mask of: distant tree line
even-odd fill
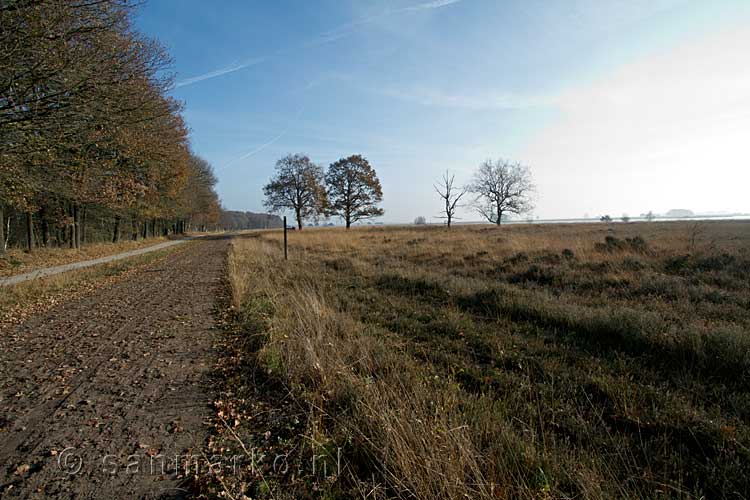
[[[283,228],[283,222],[281,218],[276,215],[236,211],[222,211],[220,216],[219,225],[226,230],[266,229]]]
[[[325,172],[321,166],[312,162],[308,156],[301,154],[287,155],[276,163],[276,174],[264,188],[265,204],[273,213],[288,210],[294,211],[298,229],[302,229],[306,220],[316,221],[322,216],[326,217],[337,216],[343,220],[347,229],[354,223],[384,215],[384,210],[376,205],[382,201],[383,196],[381,184],[375,171],[366,159],[360,155],[353,155],[333,162]]]
[[[0,197],[0,253],[10,244],[24,245],[31,249],[36,245],[77,247],[86,241],[136,238],[202,228],[217,224],[221,207],[214,189],[216,179],[209,164],[191,153],[179,103],[166,94],[173,81],[167,70],[170,60],[161,45],[133,30],[131,1],[123,0],[72,1],[53,0],[5,0],[0,3]]]

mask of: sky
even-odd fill
[[[183,102],[193,150],[212,164],[219,180],[217,188],[225,209],[264,212],[262,187],[272,176],[276,160],[290,153],[303,153],[324,167],[342,157],[362,153],[370,162],[383,184],[385,223],[411,222],[418,215],[437,222],[441,204],[432,187],[448,169],[460,184],[468,183],[478,165],[488,159],[508,159],[530,167],[536,188],[533,216],[543,219],[664,212],[676,208],[707,211],[750,212],[750,4],[745,0],[388,0],[256,1],[148,0],[135,17],[138,30],[161,41],[172,56],[176,84],[171,95]],[[480,219],[468,205],[459,214],[465,222]]]

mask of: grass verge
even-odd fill
[[[228,261],[234,370],[219,410],[225,416],[211,443],[211,452],[265,452],[265,466],[205,482],[204,495],[267,498],[740,498],[750,489],[750,374],[748,358],[748,280],[747,225],[718,224],[707,228],[705,238],[679,238],[696,232],[679,225],[630,225],[611,231],[606,227],[541,228],[379,229],[352,231],[315,231],[291,235],[291,261],[284,262],[277,233],[256,234],[234,243]],[[320,457],[335,474],[310,471],[312,458]],[[280,455],[292,466],[280,474],[272,465]]]

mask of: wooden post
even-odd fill
[[[286,216],[284,216],[283,221],[284,229],[283,227],[284,235],[284,254],[285,260],[288,260],[288,249],[287,228],[287,220]]]

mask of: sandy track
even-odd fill
[[[196,242],[120,282],[81,299],[68,302],[9,331],[0,332],[0,497],[117,498],[181,498],[187,461],[194,468],[198,458],[190,455],[191,448],[200,449],[207,435],[203,421],[209,414],[210,393],[207,378],[213,359],[212,309],[222,274],[227,240],[215,239]]]
[[[26,273],[8,277],[0,278],[0,286],[7,286],[25,282],[38,278],[51,276],[74,270],[133,257],[179,245],[191,240],[193,238],[186,238],[186,239],[170,241],[157,244],[121,253],[84,261],[77,262],[41,269]]]

